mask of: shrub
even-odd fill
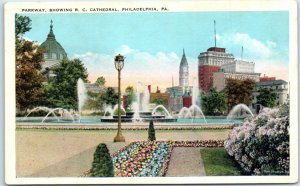
[[[153,121],[151,120],[149,124],[148,135],[148,140],[151,141],[155,141],[156,140],[155,133],[154,124],[153,126]]]
[[[235,127],[229,135],[229,138],[225,141],[224,146],[228,154],[234,158],[241,167],[245,174],[266,175],[289,175],[289,113],[287,108],[285,105],[283,108],[279,109],[264,108],[253,120],[245,121],[243,126]]]
[[[113,177],[114,175],[114,171],[112,159],[110,155],[109,151],[106,145],[107,144],[102,143],[98,145],[96,150],[94,154],[94,159],[92,164],[91,175],[93,177]]]

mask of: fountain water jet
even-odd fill
[[[109,113],[110,113],[110,116],[106,118],[113,118],[113,110],[111,106],[108,106],[107,108],[106,106],[103,117],[106,117],[106,114]]]
[[[252,112],[248,106],[244,104],[239,104],[237,105],[236,105],[232,108],[227,117],[227,119],[229,119],[233,118],[236,113],[237,115],[238,110],[240,113],[243,109],[244,110],[250,114],[251,114],[252,117],[254,117],[253,113]]]
[[[54,115],[55,115],[54,111],[58,110],[62,110],[63,112],[68,114],[70,116],[71,120],[73,120],[74,123],[74,117],[68,110],[61,108],[54,108],[56,109],[51,109],[43,119],[41,123],[45,123],[44,122],[51,113]],[[58,120],[59,122],[59,119]]]
[[[202,111],[200,107],[196,105],[191,105],[189,108],[185,107],[182,108],[179,113],[179,118],[193,118],[191,119],[200,118],[202,116],[206,124],[207,124],[207,122],[205,116]],[[192,122],[193,124],[193,119]]]
[[[162,108],[167,115],[168,118],[172,118],[172,117],[166,108],[162,105],[159,105],[155,107],[152,112],[152,115],[154,115],[157,110],[157,109]]]
[[[143,93],[143,95],[141,103],[142,111],[144,112],[148,112],[149,110],[150,94],[147,86],[145,86]]]
[[[21,120],[26,120],[29,115],[34,112],[37,111],[41,110],[46,111],[48,112],[52,110],[52,109],[47,107],[41,106],[37,107],[36,107],[29,111],[29,113]],[[53,113],[56,119],[59,121],[59,119],[55,113]]]
[[[112,110],[112,115],[114,115],[114,114],[118,109],[118,103],[117,106],[116,104]],[[120,108],[126,115],[126,111],[122,105],[121,104]],[[121,115],[122,115],[122,114],[121,113]]]
[[[77,88],[78,104],[78,110],[79,114],[80,114],[83,107],[86,99],[87,99],[87,91],[84,84],[83,80],[80,77],[77,82]]]

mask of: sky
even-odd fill
[[[226,52],[233,54],[237,60],[241,58],[241,49],[243,45],[243,59],[255,62],[255,71],[263,75],[272,76],[288,81],[289,55],[289,20],[287,11],[241,12],[166,12],[115,13],[71,14],[67,13],[61,14],[26,14],[32,21],[32,29],[23,36],[39,43],[45,41],[49,32],[50,20],[53,20],[53,30],[57,40],[64,48],[70,58],[78,58],[82,60],[89,73],[89,79],[92,84],[99,76],[104,76],[107,81],[106,86],[117,86],[117,72],[114,67],[114,56],[119,53],[125,56],[125,64],[122,72],[122,90],[130,85],[136,87],[138,81],[145,85],[151,84],[156,90],[157,86],[162,90],[172,85],[172,76],[174,80],[174,85],[179,85],[179,66],[184,47],[188,62],[190,74],[189,78],[190,84],[197,77],[198,55],[214,45],[214,19],[216,23],[216,30],[217,46],[226,48]]]

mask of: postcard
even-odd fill
[[[5,179],[8,184],[202,184],[223,183],[294,183],[298,181],[298,79],[297,8],[296,1],[289,0],[253,1],[228,0],[214,1],[179,0],[171,1],[104,1],[86,2],[8,2],[5,6]]]

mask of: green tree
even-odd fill
[[[100,93],[90,92],[92,91],[87,91],[87,100],[85,102],[84,109],[93,110],[101,110],[102,106],[103,106],[103,102],[100,98]]]
[[[102,143],[98,145],[96,150],[94,154],[94,159],[92,164],[91,175],[93,177],[114,177],[114,169],[112,159],[110,155],[109,151],[106,145],[107,144]]]
[[[15,36],[16,38],[25,33],[31,30],[31,19],[27,16],[20,16],[19,14],[15,14]]]
[[[259,94],[257,97],[257,103],[263,105],[263,106],[272,108],[273,107],[276,105],[276,101],[277,97],[276,93],[272,92],[270,89],[266,88],[262,88],[258,90]]]
[[[84,82],[87,82],[87,71],[83,64],[79,59],[69,60],[68,58],[64,58],[59,64],[53,71],[56,76],[50,80],[46,88],[46,92],[47,104],[53,107],[59,107],[76,109],[78,107],[77,88],[77,82],[80,77]]]
[[[127,96],[127,100],[125,104],[125,109],[128,111],[132,110],[131,109],[132,102],[133,102],[135,97],[134,92],[134,90],[132,86],[128,86],[125,90],[126,96]]]
[[[255,83],[254,81],[250,79],[242,80],[232,79],[230,78],[226,80],[226,83],[224,91],[226,95],[227,99],[227,101],[228,109],[231,110],[233,106],[234,106],[241,103],[248,105],[251,103],[252,99],[252,92],[255,85]]]
[[[41,48],[37,44],[30,41],[24,40],[20,35],[30,30],[31,21],[29,17],[25,16],[19,16],[17,13],[15,16],[15,32],[16,36],[15,49],[16,54],[15,58],[16,70],[15,74],[16,80],[16,106],[19,111],[26,110],[27,108],[31,108],[40,104],[42,100],[43,90],[42,82],[44,78],[40,72],[43,59],[43,52]]]
[[[98,77],[95,83],[99,86],[104,86],[106,82],[105,78],[103,76],[99,76],[101,77]]]
[[[207,94],[202,94],[202,106],[203,110],[206,115],[220,115],[224,113],[225,112],[227,108],[226,101],[226,96],[224,92],[225,91],[222,91],[218,92],[215,88],[211,88]]]
[[[149,124],[148,133],[148,140],[151,141],[155,141],[156,140],[155,133],[154,125],[152,119]]]
[[[102,100],[104,104],[108,105],[112,105],[112,106],[117,104],[118,102],[118,95],[114,90],[112,87],[108,87],[104,93],[102,94],[101,95],[100,100],[101,98],[101,102]]]
[[[157,105],[164,105],[164,107],[167,103],[167,100],[160,97],[156,98],[153,100],[153,104],[154,103]]]

